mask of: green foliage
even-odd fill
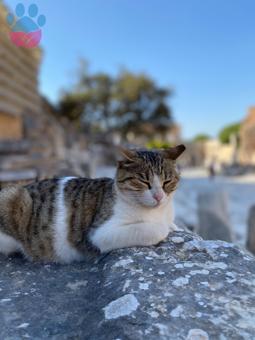
[[[171,111],[167,103],[168,98],[172,93],[169,89],[163,88],[157,85],[151,78],[144,74],[137,74],[124,70],[120,71],[116,77],[103,73],[90,73],[86,64],[83,64],[83,66],[79,71],[78,80],[73,89],[65,92],[62,96],[59,105],[59,110],[60,114],[73,121],[79,121],[84,127],[89,128],[100,127],[101,130],[106,130],[117,129],[126,132],[133,131],[144,123],[149,122],[155,124],[155,126],[168,126],[172,124],[172,118]]]
[[[152,140],[150,141],[146,144],[146,147],[149,149],[166,149],[171,147],[172,145],[171,143],[160,141],[162,140]]]
[[[206,141],[210,139],[210,136],[206,134],[202,134],[202,133],[197,135],[193,138],[193,142],[202,142]]]
[[[234,123],[236,124],[232,124],[225,127],[221,130],[218,137],[222,143],[227,144],[230,142],[231,135],[235,135],[238,136],[240,129],[240,123]]]

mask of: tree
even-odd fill
[[[60,114],[73,121],[79,121],[82,126],[100,125],[103,130],[109,128],[112,111],[111,107],[113,87],[113,80],[109,75],[100,72],[95,74],[90,74],[87,65],[83,63],[79,70],[79,78],[73,89],[64,92],[60,100],[59,107]]]
[[[193,138],[193,142],[204,142],[210,139],[211,137],[207,134],[200,133],[202,134],[198,134]]]
[[[143,74],[135,74],[128,71],[121,71],[119,74],[115,82],[114,99],[117,104],[116,115],[119,119],[119,126],[125,130],[134,129],[139,129],[139,126],[146,122],[150,122],[156,126],[165,126],[169,127],[169,124],[172,123],[172,118],[171,111],[166,101],[172,92],[168,89],[160,87],[149,77]]]
[[[240,123],[234,123],[236,124],[232,124],[228,125],[225,127],[220,131],[218,136],[221,142],[225,144],[231,143],[230,142],[231,136],[234,135],[238,137],[240,129]]]
[[[104,130],[112,130],[117,129],[126,133],[131,129],[138,129],[143,123],[147,122],[163,128],[172,124],[172,118],[171,111],[167,102],[168,97],[173,93],[170,90],[159,86],[149,77],[143,74],[135,74],[129,71],[120,71],[115,78],[105,73],[90,73],[86,64],[81,69],[80,67],[78,80],[73,89],[64,92],[60,100],[59,109],[60,114],[73,121],[79,121],[82,126]]]

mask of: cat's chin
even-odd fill
[[[150,203],[142,202],[139,204],[143,207],[150,209],[154,209],[159,207],[163,205],[163,202],[152,202]]]
[[[168,199],[164,199],[160,201],[161,202],[156,201],[149,204],[144,203],[146,204],[144,204],[142,205],[148,208],[155,209],[166,205],[169,201]]]

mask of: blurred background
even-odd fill
[[[253,0],[237,1],[167,0],[135,1],[119,0],[33,1],[46,18],[40,46],[35,48],[16,47],[10,40],[9,34],[11,29],[6,20],[7,14],[15,12],[17,1],[9,0],[0,3],[0,181],[2,187],[11,183],[22,183],[57,176],[114,176],[116,157],[115,145],[120,144],[133,147],[162,148],[184,143],[188,149],[177,163],[183,176],[175,197],[176,224],[194,230],[207,239],[219,239],[236,242],[255,252],[255,47],[255,25],[254,20],[255,4]],[[32,3],[24,0],[22,4],[26,7]]]

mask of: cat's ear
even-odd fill
[[[119,154],[121,155],[122,159],[123,160],[134,161],[134,160],[136,157],[136,151],[125,148],[121,146],[118,146]]]
[[[177,145],[179,146],[169,148],[162,151],[163,157],[173,160],[175,160],[185,151],[186,147],[182,144],[181,145]]]

